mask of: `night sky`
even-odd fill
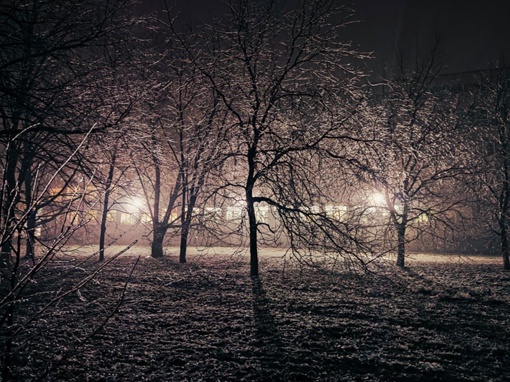
[[[360,51],[373,52],[375,58],[368,63],[371,70],[378,73],[385,65],[392,65],[397,50],[414,55],[416,50],[425,51],[429,48],[434,37],[438,36],[441,42],[441,47],[446,59],[445,73],[454,73],[472,71],[489,67],[498,59],[506,57],[506,62],[510,61],[510,0],[358,0],[353,4],[356,12],[354,19],[360,21],[346,29],[346,39],[353,41]],[[222,0],[167,0],[169,4],[179,10],[186,21],[196,24],[222,12]],[[143,10],[157,10],[163,8],[164,0],[144,0]]]
[[[488,68],[498,59],[506,57],[506,61],[510,61],[510,0],[504,0],[411,0],[407,0],[405,3],[399,39],[399,44],[407,49],[418,42],[423,44],[437,32],[446,54],[447,64],[444,72],[455,73]],[[366,3],[373,3],[376,1],[365,0]]]

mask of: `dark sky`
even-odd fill
[[[361,22],[352,26],[352,40],[358,43],[361,50],[373,51],[376,58],[371,66],[376,70],[383,67],[383,63],[391,64],[397,50],[414,57],[417,51],[424,52],[430,49],[436,36],[440,42],[440,48],[445,57],[445,73],[454,73],[470,71],[487,68],[504,56],[510,64],[510,0],[357,0],[356,16]]]
[[[416,46],[417,42],[425,45],[427,40],[433,39],[435,32],[439,36],[443,49],[446,54],[447,72],[461,72],[486,68],[491,66],[499,59],[505,57],[510,63],[510,0],[406,0],[401,30],[399,34],[399,44],[405,48]]]
[[[442,50],[446,57],[446,72],[452,73],[469,71],[487,68],[500,58],[505,56],[510,63],[510,0],[357,0],[354,6],[356,11],[355,18],[361,22],[351,25],[347,31],[347,38],[353,41],[361,51],[374,51],[375,59],[370,62],[371,69],[376,70],[392,63],[397,49],[414,54],[416,50],[425,51],[430,48],[431,42],[436,35],[440,38]],[[172,4],[181,11],[184,18],[191,21],[209,18],[219,12],[222,0],[167,0],[168,4]],[[164,0],[145,0],[144,10],[155,10],[163,7]]]

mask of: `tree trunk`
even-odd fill
[[[163,245],[165,233],[161,228],[158,228],[154,231],[153,240],[151,244],[151,257],[156,258],[162,258],[164,255],[163,249]]]
[[[251,192],[247,192],[247,206],[248,212],[249,234],[250,262],[250,276],[259,276],[258,257],[257,232],[257,225],[254,204],[252,199]]]
[[[25,156],[22,162],[24,171],[26,171],[24,176],[25,196],[25,200],[27,212],[26,229],[26,239],[25,258],[31,259],[35,258],[35,232],[37,220],[37,211],[36,207],[32,205],[33,203],[32,197],[34,192],[33,187],[33,176],[31,167],[32,159],[32,146],[29,142],[25,142]]]
[[[396,263],[398,267],[403,268],[405,267],[405,238],[406,226],[402,223],[398,225],[397,230],[397,238],[398,242],[397,251],[397,261]]]
[[[181,218],[181,228],[180,243],[179,262],[183,264],[186,263],[186,258],[187,244],[189,229],[189,224],[188,213],[191,203],[187,203],[188,191],[188,177],[183,173],[183,179],[182,195]],[[184,151],[181,146],[181,163],[185,163],[184,155]],[[181,143],[182,141],[182,130],[181,132]],[[188,212],[186,207],[188,206]]]
[[[190,221],[189,223],[186,218],[183,222],[182,227],[180,241],[180,247],[179,262],[183,264],[186,263],[187,259],[186,258],[187,246],[189,230]]]
[[[192,188],[192,191],[189,196],[189,200],[187,204],[187,208],[183,208],[181,216],[181,224],[182,228],[181,230],[180,253],[180,263],[186,263],[186,257],[187,247],[190,229],[193,216],[193,212],[195,207],[198,195],[197,190],[198,189]],[[188,194],[186,185],[183,188],[183,200],[185,200],[184,196]]]
[[[510,270],[510,262],[509,249],[507,233],[506,231],[501,237],[501,244],[503,260],[503,265],[505,270]]]
[[[17,191],[17,184],[15,174],[17,173],[16,168],[18,157],[17,149],[10,145],[5,159],[7,163],[4,172],[3,187],[0,187],[0,193],[1,197],[0,201],[2,204],[1,208],[0,221],[7,236],[0,238],[4,241],[1,247],[0,258],[0,267],[6,267],[9,265],[11,258],[11,244],[12,236],[8,239],[9,235],[12,235],[12,231],[14,227],[15,206],[19,198],[19,194]]]
[[[503,259],[503,266],[505,270],[510,270],[510,260],[509,251],[510,251],[508,239],[508,231],[506,215],[502,214],[499,219],[500,237],[501,251]]]
[[[32,208],[29,213],[27,217],[27,223],[26,221],[27,227],[26,233],[27,235],[26,242],[25,257],[29,259],[35,259],[35,233],[37,222],[37,213],[35,208]]]
[[[186,263],[186,252],[188,248],[188,230],[183,227],[182,226],[181,237],[181,243],[179,249],[179,263],[184,264]]]
[[[508,216],[510,200],[510,173],[508,159],[508,155],[504,155],[503,167],[504,175],[503,187],[500,196],[500,207],[498,223],[499,223],[500,233],[501,247],[503,259],[503,266],[506,271],[510,269],[508,234]],[[503,134],[501,141],[506,153],[507,154],[508,146],[507,134]],[[506,129],[501,132],[506,133]]]
[[[110,208],[109,203],[110,195],[112,191],[111,187],[113,183],[113,179],[117,156],[118,143],[115,143],[114,149],[109,166],[108,176],[106,180],[104,197],[100,228],[99,249],[99,261],[102,262],[105,258],[104,254],[107,225],[107,216]]]
[[[99,247],[99,261],[102,262],[105,258],[104,254],[105,246],[105,242],[107,226],[106,226],[109,207],[108,208],[110,191],[111,190],[107,189],[104,196],[102,213],[101,220],[100,228]]]

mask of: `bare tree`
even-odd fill
[[[441,84],[439,76],[442,65],[436,44],[426,56],[417,58],[415,66],[410,66],[402,59],[400,69],[394,78],[381,84],[381,91],[374,96],[368,119],[365,124],[365,134],[373,136],[381,143],[371,145],[368,164],[365,170],[372,190],[367,196],[368,201],[393,228],[396,239],[397,265],[403,268],[405,264],[406,244],[426,231],[435,232],[438,224],[454,229],[457,218],[462,215],[466,197],[460,180],[467,170],[467,149],[466,132],[461,123],[465,115],[461,110],[460,95],[451,90],[452,84]]]
[[[147,35],[148,47],[138,61],[139,83],[144,90],[143,100],[137,107],[139,122],[139,142],[134,145],[133,156],[134,164],[150,215],[152,236],[151,253],[153,257],[163,257],[163,247],[168,232],[180,237],[180,262],[186,262],[186,251],[190,233],[193,225],[200,200],[199,196],[208,178],[210,172],[218,161],[224,139],[223,121],[225,114],[218,97],[196,67],[192,66],[182,45],[176,43],[176,36],[173,32],[173,26],[157,18],[150,24],[158,33]],[[192,33],[186,33],[185,39],[191,46],[195,44],[196,36]],[[167,36],[164,42],[161,36]]]
[[[107,62],[98,53],[120,43],[120,33],[129,23],[121,11],[126,4],[124,0],[102,1],[75,1],[63,2],[52,0],[28,1],[7,0],[0,4],[1,21],[0,26],[0,161],[1,175],[0,204],[1,277],[2,299],[0,303],[0,329],[2,333],[2,381],[14,380],[13,367],[16,360],[14,341],[25,328],[19,320],[20,301],[24,301],[26,289],[54,255],[85,222],[77,212],[87,213],[87,189],[91,179],[83,175],[85,164],[83,153],[92,133],[107,128],[118,119],[118,115],[107,112],[108,107],[99,93],[103,87],[103,77],[95,75],[99,70],[102,74]],[[39,259],[34,257],[35,233],[39,219],[53,219],[58,216],[52,237],[47,237]],[[27,239],[26,252],[31,258],[31,264],[22,261],[23,239]],[[33,321],[42,316],[35,314]]]
[[[110,125],[94,136],[86,154],[89,170],[89,174],[98,193],[102,195],[101,208],[101,215],[99,221],[99,261],[104,261],[104,254],[107,230],[107,221],[113,207],[123,198],[129,197],[132,192],[131,181],[127,178],[131,166],[129,158],[130,152],[129,141],[135,139],[136,130],[132,128],[134,118],[130,116],[131,110],[140,99],[141,89],[137,89],[139,82],[137,77],[131,74],[130,66],[133,56],[126,47],[122,50],[118,50],[108,55],[105,61],[111,63],[99,76],[107,78],[109,82],[105,83],[100,94],[103,102],[102,112]]]
[[[2,244],[2,264],[9,262],[10,244],[17,210],[23,210],[32,205],[34,173],[41,169],[37,161],[49,153],[45,160],[48,164],[59,156],[58,150],[49,147],[59,138],[72,146],[61,144],[59,150],[71,148],[63,154],[66,159],[76,146],[71,137],[88,133],[91,126],[104,128],[112,122],[98,110],[105,105],[100,103],[102,97],[97,97],[100,77],[91,77],[103,62],[97,59],[96,51],[112,45],[111,37],[121,29],[119,10],[125,5],[125,1],[98,2],[93,0],[85,2],[72,2],[56,7],[53,0],[28,2],[8,1],[1,4],[1,12],[4,17],[1,27],[0,86],[2,127],[0,137],[3,148],[3,187],[1,195],[2,207],[2,220],[0,224],[5,235]],[[38,206],[32,206],[28,213],[30,217],[27,222],[29,238],[28,248],[32,247]]]
[[[501,64],[493,70],[486,73],[482,76],[480,90],[477,95],[475,120],[477,129],[476,141],[479,154],[475,159],[480,166],[477,180],[479,196],[479,202],[490,214],[485,220],[493,233],[499,237],[499,243],[504,269],[510,269],[509,219],[510,215],[510,71],[508,67]]]
[[[258,275],[258,239],[257,204],[270,204],[277,208],[285,205],[278,202],[278,195],[270,191],[275,172],[288,170],[292,155],[311,150],[333,134],[352,113],[352,99],[357,97],[352,80],[354,69],[343,59],[358,55],[341,37],[341,29],[346,25],[351,14],[348,8],[333,1],[301,1],[291,7],[279,1],[229,1],[230,12],[221,23],[205,30],[200,52],[188,49],[190,60],[207,79],[229,113],[228,123],[230,132],[228,139],[230,148],[226,154],[226,168],[236,169],[237,176],[230,176],[225,179],[232,195],[239,195],[244,204],[248,222],[251,274]],[[333,104],[340,100],[339,92],[348,100],[342,113],[337,113],[335,122],[327,117]],[[305,114],[307,123],[299,123]]]
[[[123,203],[126,199],[130,200],[134,200],[132,195],[133,191],[132,182],[128,177],[131,169],[131,165],[128,155],[131,150],[127,148],[126,139],[126,131],[114,132],[110,130],[107,137],[101,134],[95,138],[100,138],[96,145],[102,151],[96,155],[92,163],[96,168],[92,175],[92,182],[96,190],[98,199],[97,204],[100,208],[100,215],[98,221],[92,220],[93,225],[99,224],[99,261],[105,261],[104,255],[109,225],[109,216],[114,208],[121,209]],[[122,233],[119,233],[117,237],[112,238],[111,243],[116,242]],[[93,155],[89,149],[88,156]]]
[[[212,171],[219,165],[225,144],[225,108],[221,104],[218,96],[200,74],[197,69],[192,66],[184,53],[173,48],[172,58],[168,65],[167,80],[169,84],[163,115],[167,125],[173,130],[174,139],[168,142],[168,148],[178,165],[182,183],[180,221],[180,240],[179,261],[185,264],[188,241],[197,206],[200,201],[200,195]]]
[[[165,126],[158,120],[150,119],[146,121],[148,133],[140,143],[140,147],[135,146],[132,160],[146,204],[148,208],[152,226],[151,256],[155,258],[163,257],[164,253],[163,248],[166,233],[170,228],[175,227],[179,219],[179,200],[182,184],[182,176],[174,158],[167,156],[165,150],[168,143],[168,138],[165,133]]]

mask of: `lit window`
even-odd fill
[[[121,215],[120,220],[121,224],[132,225],[136,224],[138,220],[135,215],[127,213],[123,213],[119,212]]]
[[[241,220],[243,213],[243,209],[242,207],[232,206],[227,208],[226,217],[227,220],[232,220],[230,221],[237,220]]]

